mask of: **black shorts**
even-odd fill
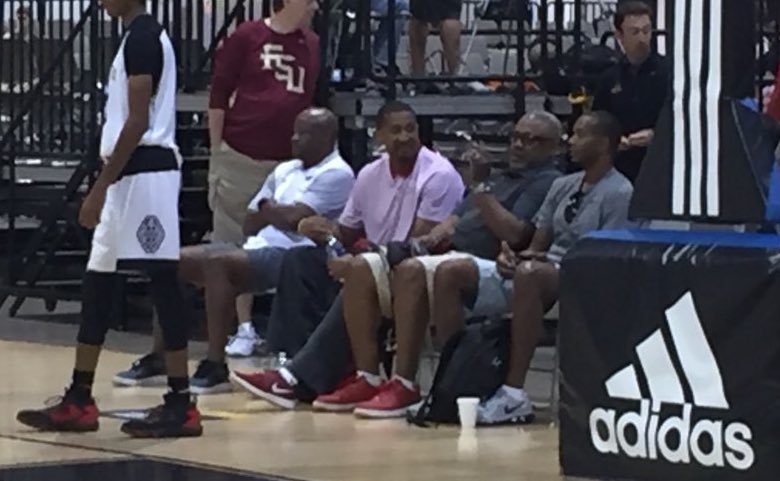
[[[437,24],[444,20],[460,19],[462,8],[462,0],[410,0],[410,12],[413,18],[425,22],[432,24]]]

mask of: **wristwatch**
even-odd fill
[[[263,198],[259,200],[256,206],[256,208],[258,212],[262,210],[263,205],[269,201],[271,199],[265,198]]]
[[[485,181],[479,183],[472,189],[472,193],[477,194],[484,194],[491,193],[493,187],[492,183]]]

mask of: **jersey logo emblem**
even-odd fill
[[[157,252],[165,238],[165,231],[163,226],[157,216],[153,215],[147,215],[141,222],[137,230],[136,235],[140,245],[146,254],[153,254]]]
[[[306,71],[304,67],[295,64],[296,59],[293,55],[285,54],[284,49],[282,45],[269,43],[263,46],[263,50],[260,56],[263,70],[272,70],[276,79],[285,84],[286,90],[293,93],[304,94],[304,88]]]

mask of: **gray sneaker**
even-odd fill
[[[522,399],[518,400],[511,396],[502,386],[496,392],[490,399],[481,403],[477,409],[477,424],[482,425],[517,424],[528,424],[534,420],[533,405],[524,390]]]

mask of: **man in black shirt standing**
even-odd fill
[[[652,50],[653,22],[653,10],[642,1],[628,1],[619,5],[614,21],[617,39],[623,51],[620,63],[608,70],[599,81],[594,97],[592,111],[605,110],[615,115],[622,124],[623,134],[620,151],[616,160],[616,168],[634,183],[639,173],[641,164],[654,135],[655,125],[671,88],[671,73],[665,58]]]

